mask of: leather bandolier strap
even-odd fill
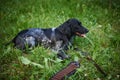
[[[58,72],[53,76],[49,79],[51,80],[63,80],[68,77],[72,75],[76,72],[76,69],[80,67],[80,66],[79,62],[75,61],[73,62],[71,62],[71,63],[67,65],[68,66],[64,68]]]

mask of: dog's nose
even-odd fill
[[[86,29],[86,33],[90,32],[88,31],[90,30]]]

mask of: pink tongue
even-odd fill
[[[86,37],[86,35],[84,34],[80,34],[81,37]]]
[[[82,37],[86,37],[86,35],[85,34],[81,34],[77,32],[76,33],[76,34]]]

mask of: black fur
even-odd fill
[[[58,52],[58,57],[60,57],[62,59],[68,58],[68,57],[64,52],[64,50],[67,50],[68,48],[69,43],[71,43],[74,36],[75,37],[76,35],[80,36],[81,34],[85,34],[89,31],[84,27],[82,26],[81,22],[80,22],[76,19],[70,19],[68,20],[58,27],[56,28],[43,29],[41,28],[32,28],[24,30],[18,33],[17,36],[11,41],[13,42],[15,47],[19,49],[24,50],[26,49],[26,44],[28,48],[33,47],[34,47],[38,45],[42,45],[46,48],[50,48]]]

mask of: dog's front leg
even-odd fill
[[[58,50],[58,55],[57,53],[58,58],[63,59],[61,60],[66,59],[70,57],[66,54],[65,50],[66,52],[69,48],[70,43],[71,44],[69,40],[68,41],[67,37],[62,37],[62,41],[63,40],[61,44],[60,42],[60,46],[61,48],[62,49]],[[57,44],[58,46],[58,43]]]
[[[64,50],[59,50],[57,56],[58,58],[64,60],[64,59],[68,59],[69,57],[65,52]]]

